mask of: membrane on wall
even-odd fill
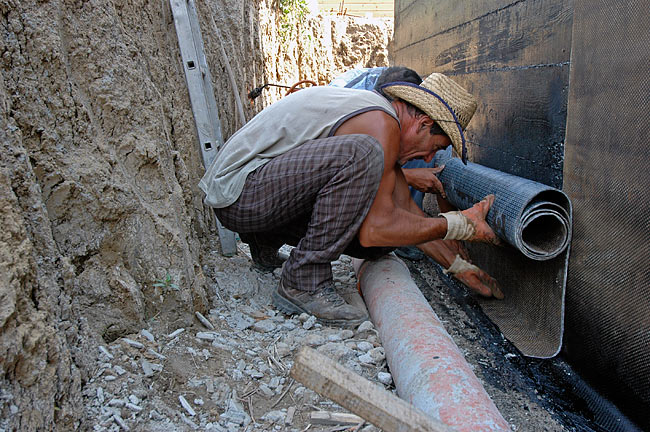
[[[595,388],[611,398],[626,414],[650,430],[650,341],[650,179],[647,153],[650,119],[650,18],[647,0],[616,2],[601,0],[575,0],[564,170],[564,190],[570,197],[574,206],[574,229],[567,286],[566,315],[566,354],[581,374],[591,381]]]

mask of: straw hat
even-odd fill
[[[440,126],[450,139],[455,150],[462,158],[466,164],[467,153],[465,143],[464,130],[475,112],[477,105],[476,99],[461,86],[445,75],[438,73],[432,73],[419,85],[407,82],[392,82],[381,87],[386,94],[410,103],[423,111]]]

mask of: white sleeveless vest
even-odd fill
[[[371,91],[323,86],[307,88],[294,93],[267,107],[233,135],[223,146],[198,185],[206,195],[204,202],[209,206],[219,208],[227,207],[236,201],[241,193],[248,174],[272,159],[310,140],[333,136],[339,126],[349,118],[367,111],[381,110],[398,119],[392,106],[383,96]]]

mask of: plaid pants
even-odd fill
[[[344,135],[309,141],[277,157],[248,175],[243,191],[237,201],[228,207],[214,210],[222,224],[231,230],[239,232],[243,241],[249,243],[253,241],[277,248],[286,243],[295,246],[283,268],[282,279],[286,287],[313,292],[332,284],[331,262],[344,253],[361,258],[375,258],[389,252],[393,248],[364,248],[358,243],[357,234],[375,197],[383,171],[383,152],[377,140],[367,135]]]

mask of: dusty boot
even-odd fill
[[[333,326],[355,326],[369,319],[367,314],[359,309],[349,304],[331,287],[325,289],[314,293],[288,288],[280,281],[277,291],[272,296],[274,305],[281,311],[287,314],[299,314],[304,312],[313,315],[323,324]]]

